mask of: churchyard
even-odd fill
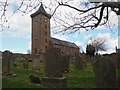
[[[38,76],[40,78],[41,78],[45,75],[44,70],[44,64],[42,63],[40,64],[40,68],[41,68],[40,72],[39,72],[32,70],[33,68],[32,62],[29,63],[29,69],[23,69],[23,65],[22,67],[23,62],[17,62],[17,68],[14,68],[11,64],[11,72],[17,74],[17,76],[15,77],[7,76],[9,77],[4,76],[3,79],[3,88],[46,88],[43,85],[34,83],[31,83],[28,76],[31,74]],[[88,88],[86,87],[91,88],[95,88],[95,78],[94,74],[92,70],[92,66],[88,63],[86,68],[84,70],[80,70],[76,69],[74,65],[71,64],[70,67],[69,73],[64,74],[64,76],[68,77],[67,78],[67,83],[68,81],[67,86],[69,88]]]
[[[118,69],[119,65],[115,64],[119,57],[120,56],[116,57],[116,55],[108,55],[93,57],[86,56],[85,54],[78,56],[77,54],[75,58],[70,59],[69,56],[61,56],[59,52],[59,49],[51,49],[46,52],[47,59],[44,62],[40,62],[39,66],[40,70],[39,71],[34,69],[34,67],[33,62],[29,61],[27,57],[26,59],[25,57],[27,56],[28,57],[28,55],[24,55],[24,57],[25,59],[23,61],[19,60],[22,58],[10,58],[8,57],[12,55],[9,51],[10,55],[5,52],[4,53],[8,55],[4,56],[3,54],[4,59],[1,60],[4,60],[2,64],[3,64],[2,71],[2,88],[48,88],[46,87],[58,88],[60,87],[65,88],[107,88],[105,87],[110,88],[120,87],[120,69]],[[20,56],[23,57],[23,55]]]

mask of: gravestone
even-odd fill
[[[34,57],[34,69],[40,71],[40,64],[39,57]]]
[[[116,53],[112,53],[109,55],[110,59],[111,57],[114,62],[117,69],[118,67],[118,61],[117,63],[118,59],[118,55]]]
[[[38,48],[37,50],[34,56],[33,55],[34,61],[33,59],[34,63],[34,69],[38,71],[40,71],[40,54],[41,56],[40,51]]]
[[[29,78],[32,83],[36,83],[40,84],[41,83],[41,79],[40,81],[39,77],[36,76],[31,74],[30,76],[29,74]]]
[[[6,52],[5,50],[2,54],[2,75],[6,75],[4,76],[10,75],[10,60],[12,56],[12,53],[11,52],[6,50]]]
[[[69,72],[70,59],[70,56],[68,55],[64,56],[63,55],[61,61],[62,59],[61,63],[62,61],[62,72],[64,73],[65,72]]]
[[[47,49],[46,52],[45,68],[45,70],[46,76],[42,78],[42,84],[45,86],[55,88],[62,87],[66,87],[66,77],[62,77],[62,67],[61,56],[60,49],[54,48],[49,48],[51,49]]]
[[[116,72],[115,63],[111,60],[112,59],[105,56],[101,57],[103,56],[98,56],[97,55],[96,60],[94,64],[94,69],[96,80],[96,87],[99,88],[116,88]]]
[[[51,76],[54,77],[62,77],[62,68],[61,63],[62,65],[61,60],[60,49],[55,48],[51,48],[48,50],[46,50],[46,54],[45,67],[46,76],[51,77]]]
[[[77,53],[75,56],[75,67],[78,69],[83,69],[85,67],[85,63],[82,59]]]
[[[117,59],[116,57],[117,63],[117,68],[120,69],[120,53],[117,53],[116,55]]]
[[[24,69],[28,69],[28,62],[29,62],[28,58],[25,58],[24,62],[23,60],[23,67]]]
[[[17,63],[15,62],[13,62],[13,66],[16,67],[17,67]]]

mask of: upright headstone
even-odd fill
[[[116,68],[118,68],[118,64],[117,60],[118,62],[118,57],[117,53],[112,53],[108,56],[114,61]]]
[[[45,70],[46,76],[42,78],[42,83],[44,86],[56,88],[61,87],[66,87],[66,78],[64,77],[62,77],[62,69],[61,56],[60,49],[54,48],[49,48],[51,49],[47,49],[46,52],[45,68]]]
[[[100,56],[95,57],[97,58],[94,64],[94,68],[96,79],[96,87],[99,88],[116,88],[116,72],[115,63],[111,60],[112,59],[105,56],[102,57]]]
[[[2,75],[6,75],[4,76],[10,75],[10,60],[12,56],[12,53],[9,51],[4,51],[2,54]]]
[[[38,49],[33,57],[34,58],[33,62],[34,60],[34,69],[38,71],[40,71],[40,50]]]
[[[117,66],[119,72],[120,69],[120,53],[117,53]],[[118,79],[118,87],[120,87],[120,77],[116,78]],[[120,73],[118,73],[118,76],[120,76]]]
[[[61,60],[60,49],[55,48],[51,48],[48,50],[46,50],[46,54],[45,67],[46,76],[51,77],[51,76],[54,77],[62,77],[62,68],[61,64],[62,66]]]
[[[28,69],[28,63],[29,61],[27,57],[26,57],[24,61],[23,62],[23,67],[24,69]]]
[[[116,58],[117,62],[117,68],[120,69],[120,53],[118,53],[116,54],[117,60]]]
[[[82,59],[77,53],[75,56],[75,67],[78,69],[83,69],[85,65],[85,63]]]
[[[17,63],[15,62],[13,62],[13,66],[16,67],[17,67]]]
[[[65,55],[64,57],[63,55],[61,61],[62,59],[62,72],[64,73],[65,72],[69,72],[70,59],[70,56],[69,55]]]

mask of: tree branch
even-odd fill
[[[67,4],[61,3],[58,4],[61,6],[66,6],[74,9],[80,12],[86,13],[87,12],[94,9],[100,8],[100,7],[104,5],[102,4],[103,5],[99,5],[95,7],[90,8],[86,10],[81,10],[77,8]]]
[[[101,7],[100,16],[97,23],[95,24],[95,28],[99,25],[102,19],[103,13],[105,7],[103,5],[102,9]]]

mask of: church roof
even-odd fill
[[[51,15],[46,12],[44,8],[42,2],[39,8],[35,13],[31,14],[31,18],[39,14],[42,14],[48,17],[49,18],[51,18]]]
[[[52,38],[50,40],[52,44],[62,45],[75,48],[80,48],[74,43],[73,43],[66,41],[61,40],[54,38],[50,37]]]

